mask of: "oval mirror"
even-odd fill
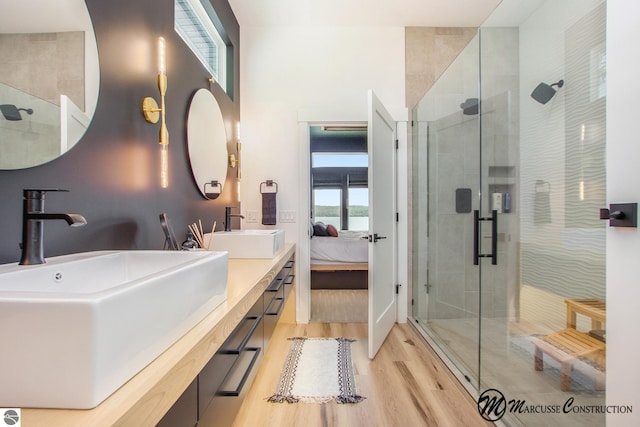
[[[0,169],[21,169],[39,165],[55,159],[74,146],[83,135],[93,116],[97,103],[99,87],[99,66],[97,46],[91,20],[84,0],[24,0],[18,1],[0,0],[0,56],[2,60],[0,66]]]
[[[192,173],[197,186],[204,197],[208,199],[214,199],[221,195],[226,178],[228,156],[227,149],[227,137],[222,112],[213,94],[208,89],[199,89],[194,94],[190,102],[187,120],[187,144]]]

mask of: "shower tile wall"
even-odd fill
[[[522,320],[544,324],[552,331],[564,326],[565,298],[597,298],[605,300],[605,237],[606,223],[598,219],[598,208],[605,206],[605,120],[606,96],[598,97],[596,59],[604,54],[606,4],[590,1],[579,3],[583,9],[567,15],[559,24],[550,27],[545,20],[556,12],[553,3],[535,13],[521,29],[521,48],[528,53],[522,57],[521,87],[523,93],[529,93],[541,81],[551,83],[564,78],[566,84],[547,104],[542,105],[530,99],[522,103],[521,238],[522,291],[525,297],[521,298]]]
[[[405,33],[406,106],[412,109],[427,92],[468,43],[477,33],[477,28],[419,27],[407,27]],[[417,196],[427,193],[427,124],[416,116],[412,119],[414,124],[409,141],[409,163],[413,162],[424,167],[414,168],[409,185],[409,191],[412,196],[409,201],[411,211],[413,202],[419,203],[418,212],[427,213],[427,198]],[[425,287],[427,283],[427,268],[413,268],[414,263],[427,266],[427,215],[415,215],[411,220],[413,231],[409,237],[409,244],[418,258],[410,258],[410,269],[413,273],[412,281],[418,285],[423,292],[414,293],[415,305],[421,313],[418,317],[423,318],[426,314]]]
[[[405,47],[406,97],[408,109],[413,109],[417,103],[433,85],[455,58],[475,35],[477,31],[476,27],[472,28],[462,27],[458,28],[440,27],[407,27],[405,31]]]
[[[519,306],[519,259],[517,246],[520,239],[519,222],[520,211],[519,207],[520,193],[519,183],[520,171],[520,147],[519,44],[519,33],[517,28],[497,28],[490,27],[482,29],[480,46],[482,59],[481,63],[482,119],[481,139],[483,168],[481,176],[486,178],[482,185],[482,195],[483,211],[487,216],[491,208],[492,193],[500,193],[504,199],[508,193],[511,200],[510,212],[499,213],[498,242],[498,266],[486,264],[482,270],[482,316],[486,318],[507,318],[511,320],[517,318]],[[484,241],[490,241],[488,226],[484,231]]]
[[[60,33],[26,34],[6,34],[0,35],[0,90],[1,104],[13,104],[20,108],[33,108],[33,116],[22,111],[23,121],[7,121],[0,118],[0,141],[22,141],[19,145],[5,144],[0,147],[0,169],[38,164],[56,157],[61,151],[60,130],[60,95],[65,94],[81,109],[85,109],[84,40],[84,32],[64,32]],[[17,69],[23,72],[9,72]]]
[[[488,56],[482,59],[492,65],[486,72],[487,85],[482,85],[482,156],[484,170],[480,173],[480,145],[478,135],[480,129],[477,115],[463,115],[458,105],[466,99],[477,97],[478,42],[471,43],[457,60],[455,73],[463,77],[439,82],[438,90],[447,96],[434,97],[434,103],[427,100],[415,110],[426,110],[425,117],[438,119],[428,120],[429,132],[427,155],[429,170],[428,200],[430,216],[429,240],[427,252],[429,293],[429,319],[447,319],[476,317],[482,300],[482,317],[515,317],[517,310],[517,253],[514,248],[519,238],[518,225],[519,133],[518,61],[502,59],[506,57],[518,59],[518,33],[516,29],[491,29],[482,34],[481,48],[490,45]],[[497,266],[488,265],[482,270],[483,278],[482,297],[480,299],[479,268],[472,264],[473,221],[471,213],[455,213],[455,191],[459,188],[469,188],[474,195],[479,193],[481,184],[483,194],[481,215],[489,215],[491,193],[509,193],[512,199],[511,212],[499,215],[498,256],[500,261]],[[489,252],[490,230],[488,224],[483,227],[481,252]],[[471,209],[481,209],[476,197]],[[480,183],[481,175],[489,178]]]

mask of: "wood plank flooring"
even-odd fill
[[[408,324],[395,325],[374,361],[367,358],[367,323],[312,323],[304,325],[282,324],[277,327],[252,386],[234,423],[236,427],[253,426],[303,426],[307,427],[326,426],[369,426],[463,426],[467,427],[493,425],[483,421],[478,413],[476,404],[460,385],[440,360]],[[357,339],[352,345],[356,382],[359,393],[367,398],[362,402],[357,404],[270,403],[265,400],[275,391],[290,342],[287,338],[296,336],[323,337],[345,337]]]

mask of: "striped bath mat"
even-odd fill
[[[351,343],[355,340],[346,338],[316,338],[297,337],[289,339],[292,341],[280,378],[275,394],[267,401],[279,403],[285,402],[292,403],[300,402],[315,403],[325,403],[333,401],[340,403],[358,403],[365,398],[357,394],[354,376],[351,354]]]

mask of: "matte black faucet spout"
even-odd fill
[[[225,207],[225,212],[224,231],[227,231],[225,232],[231,231],[231,218],[234,217],[238,217],[244,220],[244,216],[239,214],[231,214],[231,211],[232,207]]]
[[[44,196],[47,191],[68,191],[59,189],[26,189],[22,191],[24,196],[23,205],[21,256],[20,265],[32,265],[45,263],[43,252],[43,220],[64,220],[72,227],[82,226],[86,224],[86,220],[82,215],[67,213],[44,213]]]

